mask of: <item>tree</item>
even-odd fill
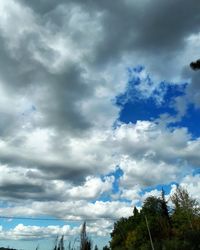
[[[130,229],[126,228],[128,227],[128,222],[126,218],[121,218],[120,220],[115,223],[114,224],[114,228],[111,234],[111,237],[112,239],[110,243],[111,249],[115,249],[115,250],[119,249],[123,250],[125,245],[126,238],[127,232]]]
[[[54,250],[64,250],[64,236],[63,236],[60,238],[60,239],[59,241],[57,236],[55,243]]]
[[[172,216],[173,230],[174,236],[177,240],[178,241],[182,242],[182,249],[200,249],[200,222],[199,205],[195,198],[190,197],[188,191],[185,189],[178,186],[177,187],[175,193],[171,196],[171,200],[174,205]]]
[[[187,225],[188,224],[191,229],[193,229],[193,221],[195,217],[199,215],[199,211],[198,202],[194,199],[190,197],[188,191],[185,189],[177,186],[176,191],[171,197],[171,200],[175,207],[174,210],[173,218],[175,219],[179,217],[182,217],[182,221],[183,219]]]
[[[133,215],[128,218],[122,218],[114,224],[114,228],[111,234],[110,249],[113,250],[148,250],[152,249],[179,250],[177,249],[186,250],[200,250],[200,220],[199,205],[197,201],[189,196],[188,191],[179,187],[171,198],[174,205],[174,209],[169,209],[165,197],[164,191],[162,189],[161,197],[150,196],[146,198],[140,211],[134,208]]]
[[[165,193],[163,189],[162,187],[161,198],[161,203],[162,217],[162,221],[161,219],[163,232],[165,235],[165,237],[170,238],[171,238],[172,234],[172,226],[171,219],[169,213],[169,211],[165,197]]]
[[[110,249],[107,245],[103,247],[103,250],[110,250]]]
[[[91,250],[92,248],[92,244],[90,240],[88,238],[86,232],[86,222],[84,222],[82,228],[80,236],[81,245],[80,246],[80,250]]]
[[[190,63],[190,67],[194,70],[199,70],[200,68],[200,59],[196,60],[198,61],[192,62]]]
[[[59,243],[59,250],[64,250],[64,236],[62,236]]]
[[[152,240],[156,245],[160,245],[162,246],[164,240],[169,238],[170,236],[170,221],[168,209],[167,204],[165,200],[165,195],[163,190],[162,189],[161,198],[152,196],[149,197],[145,200],[141,210],[141,215],[143,216],[146,223],[141,224],[141,226],[145,231],[145,235],[143,232],[143,238],[146,240],[142,242],[145,244],[148,242],[152,245],[153,245]]]

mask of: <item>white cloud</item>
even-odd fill
[[[88,221],[93,220],[98,220],[104,218],[110,220],[116,219],[122,217],[122,216],[126,217],[132,214],[133,207],[130,202],[110,201],[104,201],[106,202],[101,201],[89,202],[84,200],[74,201],[70,200],[65,202],[55,201],[46,201],[30,202],[27,205],[26,202],[19,204],[15,204],[15,207],[10,207],[0,208],[1,216],[40,216],[38,215],[47,216],[51,216],[68,220],[74,220],[83,221],[88,219]]]
[[[183,178],[180,183],[180,186],[186,189],[193,198],[197,199],[198,202],[200,202],[199,191],[200,193],[200,175],[198,174],[194,175],[188,175]]]
[[[146,192],[142,195],[142,201],[143,201],[147,198],[151,196],[157,197],[160,198],[161,196],[161,191],[156,189],[153,189],[153,190]]]
[[[134,187],[128,189],[124,188],[121,189],[120,198],[124,198],[130,200],[131,200],[132,204],[132,205],[136,205],[140,200],[140,195],[141,189],[139,185],[137,185],[133,186]]]
[[[120,165],[124,173],[123,177],[121,179],[121,185],[127,187],[131,187],[138,184],[144,187],[149,186],[160,184],[164,184],[173,181],[177,180],[179,174],[180,176],[182,172],[182,169],[177,165],[175,164],[177,163],[172,164],[168,164],[162,161],[155,162],[150,159],[145,159],[145,156],[144,158],[140,160],[136,160],[127,158],[123,159]]]
[[[77,198],[81,199],[86,198],[95,199],[99,196],[105,192],[108,192],[112,190],[112,185],[114,180],[113,176],[111,177],[106,177],[104,181],[103,182],[100,178],[88,176],[86,179],[86,181],[83,186],[73,187],[68,191],[69,195],[69,197],[73,198]]]
[[[82,225],[72,226],[68,224],[67,224],[63,226],[55,225],[41,226],[23,225],[25,224],[20,223],[13,228],[8,230],[0,226],[0,239],[3,240],[33,240],[49,238],[54,238],[52,239],[59,237],[64,236],[65,240],[67,239],[69,240],[73,237],[79,238],[82,227]],[[88,222],[86,225],[86,230],[89,237],[93,237],[98,236],[102,237],[109,236],[110,232],[111,231],[113,227],[113,223],[105,220],[102,220],[98,222]]]
[[[135,124],[124,124],[115,130],[115,142],[118,146],[118,151],[121,156],[120,166],[124,172],[124,175],[121,179],[121,184],[132,187],[138,184],[141,185],[155,185],[159,183],[162,184],[177,180],[189,167],[194,165],[199,166],[200,160],[198,152],[200,147],[199,140],[192,140],[186,128],[179,128],[171,129],[163,127],[153,122],[145,121],[139,121]]]
[[[8,230],[4,230],[3,226],[0,232],[0,236],[1,240],[6,240],[10,239],[15,240],[24,240],[39,239],[55,237],[64,235],[68,237],[71,236],[77,236],[80,232],[80,227],[76,227],[72,228],[70,225],[58,226],[50,225],[46,227],[40,226],[28,226],[21,224],[16,225],[13,229]]]

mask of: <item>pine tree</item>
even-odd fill
[[[90,240],[88,238],[86,232],[86,222],[84,222],[82,228],[80,238],[81,241],[80,250],[91,250],[92,248],[92,244]]]

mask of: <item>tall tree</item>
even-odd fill
[[[80,250],[90,250],[92,249],[92,245],[91,240],[88,239],[86,231],[86,222],[84,222],[82,228],[80,236],[81,245],[80,246]]]
[[[64,250],[64,234],[60,239],[58,250]]]
[[[190,228],[193,229],[193,220],[195,217],[195,216],[199,215],[199,208],[198,203],[196,200],[196,199],[190,197],[188,191],[185,189],[178,186],[177,185],[176,191],[171,197],[172,202],[174,205],[175,206],[174,211],[174,218],[182,217],[182,220],[186,221]]]
[[[163,225],[162,224],[163,231],[165,235],[165,237],[167,237],[171,238],[172,234],[172,226],[171,219],[169,214],[169,210],[167,204],[167,202],[165,198],[165,192],[163,188],[162,187],[161,198],[161,205],[162,215],[162,219],[161,221]]]

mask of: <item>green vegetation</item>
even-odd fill
[[[84,222],[82,228],[80,235],[80,245],[78,249],[82,250],[92,250],[92,243],[90,239],[88,237],[86,231],[86,222]],[[71,250],[76,250],[77,248],[74,247],[75,243],[75,241],[72,245],[71,242],[70,242],[67,248],[65,248],[64,243],[64,237],[63,235],[60,239],[60,241],[57,237],[55,245],[53,249],[54,250],[66,250],[64,249]],[[99,247],[95,246],[94,250],[98,250],[98,248]]]
[[[105,246],[104,250],[110,249],[113,250],[186,250],[200,250],[200,213],[199,205],[196,200],[189,197],[188,191],[177,186],[177,189],[170,199],[173,205],[170,209],[165,199],[164,191],[163,190],[160,198],[152,196],[148,197],[144,202],[140,211],[136,208],[134,208],[133,215],[128,218],[122,218],[114,224],[114,228],[111,235],[110,247]]]

